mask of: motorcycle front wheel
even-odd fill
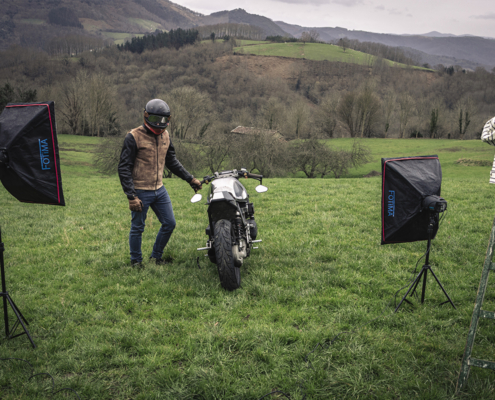
[[[231,222],[227,220],[220,220],[215,223],[214,230],[214,245],[216,262],[221,284],[224,289],[231,291],[239,288],[241,282],[240,269],[234,265],[234,259],[232,249],[232,239],[233,237],[231,229],[232,229]]]

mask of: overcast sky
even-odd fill
[[[342,27],[351,30],[360,30],[379,33],[410,34],[421,34],[433,31],[458,35],[468,34],[495,38],[495,0],[355,0],[231,0],[227,2],[223,0],[171,0],[175,3],[206,15],[219,11],[241,8],[250,13],[264,16],[276,21],[281,21],[306,27]]]

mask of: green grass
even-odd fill
[[[20,22],[23,23],[38,25],[43,25],[47,23],[44,20],[40,19],[34,19],[30,18],[32,19],[21,19]]]
[[[488,184],[489,166],[456,165],[457,158],[489,160],[494,150],[478,141],[367,139],[374,161],[345,179],[264,179],[269,191],[260,195],[254,191],[255,181],[244,181],[254,203],[261,242],[242,268],[242,287],[233,293],[221,289],[215,266],[200,256],[200,269],[195,262],[205,241],[206,205],[189,203],[193,191],[179,178],[164,181],[172,199],[178,226],[165,252],[175,263],[161,267],[148,264],[143,271],[129,267],[127,245],[130,214],[117,176],[99,176],[91,165],[91,151],[98,138],[60,136],[63,184],[67,207],[58,207],[19,203],[0,186],[2,239],[4,243],[8,291],[28,321],[37,349],[33,350],[26,337],[0,341],[1,356],[29,360],[35,373],[48,372],[54,376],[56,388],[71,387],[84,399],[258,399],[277,388],[295,399],[356,399],[454,399],[454,392],[495,209],[494,187]],[[394,315],[390,304],[397,289],[406,285],[426,247],[425,242],[380,246],[380,178],[356,179],[360,174],[379,169],[380,157],[439,154],[443,171],[442,194],[448,202],[448,213],[433,243],[430,263],[458,309],[438,304],[446,299],[429,275],[425,305],[404,306]],[[25,362],[0,360],[0,399],[50,399],[51,383],[46,375],[27,380],[31,373]],[[494,372],[472,368],[463,399],[494,398]],[[493,323],[485,323],[476,337],[475,357],[495,359]],[[143,254],[149,255],[159,223],[150,211],[143,239]],[[495,287],[491,283],[485,299],[485,310],[495,310]],[[329,141],[333,146],[351,146],[347,139]],[[309,356],[311,369],[305,359],[319,342],[324,345]],[[68,391],[53,398],[76,398]],[[352,332],[343,334],[330,346],[330,341],[341,331]]]
[[[250,40],[240,39],[236,39],[236,43],[241,47],[244,46],[257,45],[261,44],[265,44],[272,43],[268,41]]]
[[[340,62],[353,63],[363,65],[372,65],[376,61],[376,57],[368,54],[350,49],[343,50],[340,46],[318,43],[305,43],[298,42],[276,43],[270,43],[267,42],[259,44],[250,43],[248,44],[243,44],[239,47],[233,48],[236,53],[250,54],[264,56],[272,56],[296,58],[301,58],[320,61],[325,60],[335,62]],[[404,64],[396,63],[389,60],[385,60],[390,66],[409,67]],[[425,69],[420,67],[414,67],[412,68]]]
[[[483,144],[477,140],[448,140],[426,139],[364,139],[363,143],[370,149],[372,158],[371,162],[351,171],[348,176],[350,178],[359,178],[367,174],[372,171],[380,171],[381,167],[381,158],[399,157],[437,154],[442,166],[443,178],[467,178],[473,175],[488,179],[493,160],[494,152],[492,147]],[[333,139],[326,142],[328,146],[337,148],[350,149],[354,139]],[[461,159],[467,159],[472,160],[471,164],[478,164],[481,163],[486,165],[465,165],[465,163],[456,163]]]
[[[139,26],[142,28],[147,29],[145,30],[153,31],[161,27],[161,24],[150,20],[148,20],[137,18],[127,18],[130,22]]]

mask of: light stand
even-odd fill
[[[412,288],[411,296],[414,294],[420,282],[422,275],[423,277],[422,291],[421,298],[421,304],[425,303],[424,302],[426,285],[427,274],[429,270],[433,276],[447,298],[448,300],[439,305],[442,305],[448,302],[456,309],[456,308],[449,296],[445,290],[429,264],[429,258],[431,246],[431,237],[434,227],[436,223],[436,219],[437,213],[429,211],[429,222],[427,230],[428,234],[427,248],[425,262],[420,272],[410,286],[408,290],[397,307],[394,312],[397,312],[404,301],[413,304],[408,300],[406,298],[411,290]]]
[[[15,304],[8,293],[6,288],[5,270],[3,252],[4,254],[4,245],[1,239],[1,228],[0,231],[0,259],[1,275],[2,291],[0,294],[3,298],[4,319],[5,323],[5,330],[7,339],[11,339],[25,334],[27,335],[33,347],[33,348],[37,348],[29,333],[25,325],[29,325],[29,324]],[[11,330],[9,330],[8,311],[7,303],[10,305],[16,316],[17,320]],[[20,323],[24,331],[16,335],[13,335]]]

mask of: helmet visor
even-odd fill
[[[158,126],[166,126],[170,120],[171,117],[170,116],[166,116],[150,114],[147,119],[151,124]]]

